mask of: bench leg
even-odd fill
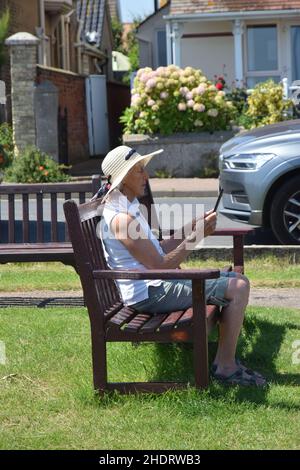
[[[205,290],[205,280],[192,280],[193,302],[194,346],[194,360],[195,382],[196,388],[200,389],[207,388],[209,383],[208,376],[208,343],[207,334],[206,313]]]
[[[92,329],[92,352],[93,372],[94,389],[101,392],[107,390],[107,359],[106,342],[105,337],[103,333],[96,333]]]

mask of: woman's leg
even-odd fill
[[[241,275],[237,275],[236,277],[228,279],[228,286],[225,293],[225,299],[229,301],[229,305],[223,308],[222,315],[219,326],[219,338],[218,347],[214,363],[217,365],[217,374],[230,375],[238,369],[235,360],[235,356],[238,338],[243,324],[245,310],[248,302],[250,287],[248,279]]]

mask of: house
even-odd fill
[[[8,36],[21,31],[27,32],[36,36],[41,40],[38,49],[38,65],[64,71],[87,75],[94,73],[106,74],[108,80],[112,78],[112,57],[113,41],[108,4],[106,0],[25,0],[0,0],[0,14],[8,8],[10,12],[10,24]],[[10,97],[10,66],[9,61],[0,69],[0,80],[5,80],[8,97]],[[10,117],[10,109],[7,113]]]
[[[25,32],[34,40],[31,35],[39,38],[37,49],[37,57],[33,54],[28,54],[28,59],[31,63],[25,62],[26,57],[16,54],[19,59],[12,64],[8,63],[0,70],[0,77],[6,84],[8,121],[13,122],[16,151],[22,151],[26,145],[35,145],[48,153],[61,163],[71,164],[82,161],[93,155],[104,154],[121,136],[119,117],[130,101],[129,88],[117,84],[113,81],[112,60],[113,38],[108,0],[25,0],[1,0],[0,13],[9,7],[11,20],[8,36],[15,37],[16,33]],[[11,67],[22,67],[34,69],[34,76],[24,75],[24,81],[11,84]],[[95,133],[93,126],[97,118],[104,120],[100,130],[104,136],[99,131]],[[105,148],[102,153],[95,144],[96,139],[105,142]],[[30,89],[32,93],[24,94],[24,89]],[[93,100],[90,89],[89,84],[93,87]]]
[[[108,0],[109,9],[111,18],[120,21],[121,15],[120,11],[120,7],[119,0]]]
[[[137,29],[137,37],[139,44],[139,64],[141,68],[147,67],[156,68],[160,66],[166,66],[168,62],[166,44],[167,46],[166,33],[166,22],[164,17],[170,13],[170,1],[162,2],[162,6],[156,8],[154,13],[149,16],[143,21],[139,25]]]
[[[139,31],[140,36],[150,21],[161,29],[163,20],[165,27],[167,64],[175,64],[181,67],[190,66],[201,69],[206,76],[212,80],[215,75],[226,74],[227,85],[254,87],[258,82],[271,78],[278,82],[286,76],[289,84],[300,78],[300,1],[294,0],[257,0],[249,2],[248,0],[170,0],[168,7],[168,13],[162,15],[160,10],[146,20]],[[149,57],[143,52],[145,47],[141,44],[141,64],[157,67],[157,62]],[[150,42],[153,51],[156,46],[153,36]]]
[[[78,48],[78,60],[77,62],[78,68],[77,72],[87,75],[92,73],[105,74],[108,80],[112,79],[112,62],[113,36],[111,24],[111,19],[108,1],[104,0],[77,0],[77,18],[79,25],[77,36],[77,43],[74,44],[75,48]]]

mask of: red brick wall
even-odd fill
[[[40,83],[47,80],[52,82],[59,90],[59,105],[63,111],[66,106],[68,114],[68,151],[70,164],[87,159],[89,157],[88,142],[88,134],[86,108],[85,91],[85,81],[82,76],[38,66],[37,69],[37,82]]]

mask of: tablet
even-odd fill
[[[218,208],[218,206],[222,197],[223,191],[224,191],[223,188],[221,188],[217,199],[216,203],[214,207],[213,212],[216,212]]]

